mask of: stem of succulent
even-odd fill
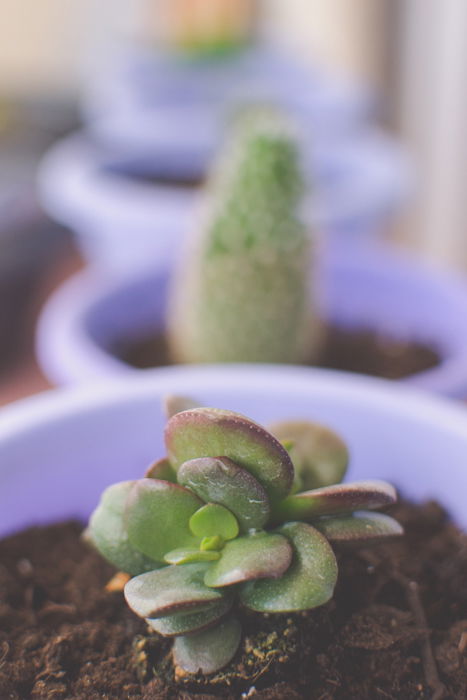
[[[213,171],[207,190],[204,215],[191,235],[172,285],[168,319],[168,334],[170,349],[175,362],[273,362],[297,363],[310,361],[321,340],[320,324],[315,315],[310,293],[310,235],[299,219],[299,207],[304,186],[296,146],[288,126],[281,117],[270,109],[257,107],[240,116],[235,132]]]

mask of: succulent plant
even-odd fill
[[[274,362],[299,363],[311,360],[321,341],[321,327],[316,315],[310,291],[310,235],[298,216],[304,187],[296,144],[290,126],[281,115],[270,108],[258,107],[247,109],[239,116],[232,135],[214,168],[206,189],[204,208],[197,225],[189,236],[172,284],[168,317],[168,336],[171,355],[176,362]]]
[[[167,456],[153,463],[141,480],[118,483],[107,488],[89,522],[88,537],[112,564],[133,576],[125,585],[125,597],[130,608],[162,636],[174,637],[173,664],[186,673],[213,673],[233,658],[241,639],[241,626],[234,612],[242,606],[259,613],[281,613],[308,610],[326,603],[332,597],[338,574],[333,545],[367,545],[402,534],[402,527],[390,516],[374,511],[396,502],[395,488],[385,482],[371,480],[337,485],[346,472],[348,456],[344,442],[329,429],[305,421],[281,423],[271,428],[283,442],[262,426],[240,414],[214,408],[194,407],[186,398],[168,401],[169,418],[165,432]]]

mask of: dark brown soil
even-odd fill
[[[267,700],[304,698],[311,700],[440,700],[466,700],[467,688],[467,537],[450,524],[440,506],[430,503],[423,506],[399,505],[392,513],[406,526],[406,536],[397,542],[375,549],[339,554],[339,580],[334,600],[322,608],[304,614],[263,616],[242,613],[245,634],[241,650],[229,667],[211,679],[209,688],[202,677],[175,686],[168,653],[171,644],[157,636],[147,636],[145,624],[126,608],[121,592],[108,592],[105,587],[115,571],[79,539],[80,525],[69,523],[29,530],[0,542],[0,699],[5,700],[141,700],[207,699],[216,697]]]
[[[351,331],[337,327],[328,327],[326,338],[318,365],[324,367],[361,373],[388,379],[400,379],[431,368],[439,364],[440,357],[433,348],[420,343],[402,341],[368,330]]]
[[[124,178],[129,178],[133,182],[160,187],[172,187],[182,188],[190,190],[202,188],[205,182],[203,175],[190,175],[172,174],[165,172],[157,173],[153,172],[152,163],[145,167],[138,163],[126,163],[124,164],[115,164],[106,168],[106,171],[114,175]]]
[[[160,187],[176,187],[190,190],[201,189],[204,184],[204,178],[200,176],[173,177],[161,175],[155,175],[140,173],[132,176],[132,180],[134,179],[144,184],[152,185]]]
[[[365,329],[354,331],[332,326],[328,326],[319,359],[312,364],[316,366],[361,373],[388,379],[399,379],[431,368],[439,364],[440,359],[435,350],[420,343],[400,341]],[[171,364],[166,342],[163,336],[145,338],[130,345],[117,345],[112,349],[117,355],[135,367],[144,368]]]

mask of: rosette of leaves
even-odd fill
[[[311,291],[313,281],[310,274],[311,244],[309,232],[299,216],[305,186],[297,146],[290,126],[282,115],[271,108],[257,106],[247,109],[238,117],[229,139],[214,166],[206,187],[202,214],[187,240],[171,285],[167,333],[171,357],[178,362],[268,362],[301,363],[312,359],[322,340],[322,330]]]
[[[324,604],[331,599],[338,574],[333,545],[368,545],[403,533],[399,524],[389,516],[374,510],[395,503],[396,495],[392,486],[379,480],[337,484],[345,474],[348,458],[346,446],[334,432],[310,422],[287,422],[274,425],[271,432],[242,415],[230,411],[202,407],[179,411],[170,417],[165,432],[167,456],[151,465],[143,479],[118,483],[107,488],[89,523],[88,537],[113,565],[133,576],[125,586],[125,597],[130,608],[162,636],[174,637],[173,654],[175,666],[187,673],[213,673],[227,664],[235,654],[241,640],[241,627],[235,613],[242,606],[259,613],[281,613],[308,610]],[[172,405],[173,412],[186,407],[183,401]]]

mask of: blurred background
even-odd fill
[[[100,171],[118,172],[180,184],[200,178],[200,159],[209,157],[214,146],[208,138],[224,117],[224,105],[257,94],[266,99],[278,95],[310,131],[319,172],[341,167],[336,152],[352,154],[354,143],[361,144],[359,167],[379,167],[359,196],[371,191],[371,182],[381,176],[391,217],[382,217],[375,236],[412,255],[463,275],[467,274],[467,248],[464,239],[466,213],[464,187],[467,171],[467,141],[463,125],[467,122],[467,3],[463,0],[217,0],[0,0],[0,336],[0,404],[49,386],[34,360],[34,335],[38,314],[53,290],[84,265],[93,264],[94,238],[76,238],[77,231],[114,226],[125,216],[111,213],[102,225],[84,211],[94,192],[77,194],[85,179],[84,170],[67,172],[67,157],[84,169],[98,158]],[[105,254],[99,249],[96,263],[104,276],[125,271],[126,250],[106,268]],[[244,58],[229,59],[245,46],[268,47]],[[214,64],[227,72],[216,70],[217,89],[208,80]],[[152,160],[162,153],[165,171],[156,169]],[[109,197],[126,198],[126,191],[108,189]],[[188,52],[192,57],[181,66],[176,53]],[[101,187],[86,171],[86,187]],[[334,206],[331,199],[322,220],[327,222]],[[200,138],[194,146],[187,137],[190,133]],[[323,187],[325,205],[330,190]],[[61,140],[61,151],[51,150]],[[123,224],[131,230],[130,218]]]

